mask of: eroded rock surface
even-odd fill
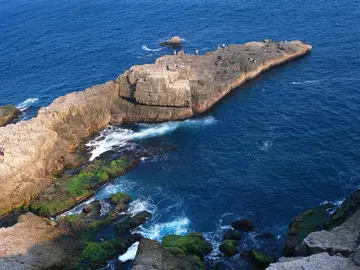
[[[18,117],[21,113],[21,111],[14,106],[12,105],[7,105],[3,106],[0,106],[0,127],[7,125],[10,122]]]
[[[311,46],[300,41],[284,42],[264,41],[266,42],[250,42],[243,45],[232,45],[200,56],[194,55],[169,55],[161,57],[153,64],[132,67],[115,81],[111,81],[101,85],[95,86],[84,91],[72,93],[57,99],[47,107],[40,109],[37,118],[0,128],[0,146],[5,148],[5,156],[3,161],[0,165],[0,185],[2,189],[0,196],[0,216],[4,215],[11,211],[24,207],[44,189],[52,183],[51,176],[54,172],[61,171],[66,163],[71,163],[74,159],[72,153],[77,146],[91,134],[98,132],[110,124],[119,124],[124,122],[177,120],[187,118],[207,110],[229,92],[247,80],[253,78],[272,67],[292,60],[310,52]]]
[[[279,262],[271,264],[266,270],[302,270],[306,269],[313,270],[356,270],[360,269],[359,267],[355,266],[351,259],[340,257],[342,256],[330,256],[328,253],[325,252],[313,255],[308,257],[288,258],[280,258]]]

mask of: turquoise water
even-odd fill
[[[239,249],[244,250],[258,245],[274,249],[279,255],[289,221],[293,216],[310,207],[318,205],[326,200],[338,202],[359,185],[360,135],[359,127],[360,79],[358,70],[360,59],[359,3],[334,1],[279,1],[273,4],[266,1],[124,1],[2,1],[0,3],[0,81],[1,105],[9,103],[16,104],[24,110],[23,120],[35,115],[39,107],[47,105],[58,96],[113,79],[134,64],[152,63],[159,56],[172,52],[157,45],[160,41],[175,35],[183,36],[185,52],[194,52],[197,48],[202,52],[215,49],[218,44],[240,43],[268,38],[285,40],[300,39],[313,44],[313,52],[308,56],[268,72],[235,90],[205,115],[192,120],[151,125],[143,124],[105,130],[98,141],[90,143],[94,155],[111,148],[126,149],[131,148],[174,149],[146,159],[135,169],[98,192],[98,198],[106,197],[115,190],[128,191],[134,199],[131,210],[148,209],[153,212],[153,220],[139,229],[145,236],[159,240],[167,233],[181,234],[194,230],[204,232],[215,248],[208,260],[212,262],[223,259],[216,249],[224,229],[237,217],[249,217],[255,221],[256,232],[244,236]],[[239,258],[224,261],[227,269],[248,268]],[[255,235],[260,232],[272,232],[277,238],[269,242],[257,239]]]

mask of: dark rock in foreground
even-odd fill
[[[274,254],[266,250],[258,249],[252,249],[250,253],[250,256],[253,263],[257,270],[258,269],[263,269],[267,268],[270,264],[275,262],[276,260],[276,258]]]
[[[18,117],[21,113],[21,111],[14,106],[12,105],[7,105],[3,106],[0,106],[0,127],[5,126],[10,122]]]
[[[323,222],[327,219],[329,215],[327,211],[328,205],[323,205],[318,207],[310,209],[299,215],[294,218],[290,224],[285,243],[285,246],[283,252],[285,256],[289,257],[294,256],[296,252],[295,249],[310,233],[322,229]]]

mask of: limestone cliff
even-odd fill
[[[90,135],[99,131],[109,124],[119,124],[124,122],[180,120],[208,110],[218,101],[229,92],[244,82],[275,66],[297,58],[310,52],[313,47],[300,41],[284,42],[274,42],[267,40],[263,42],[250,42],[243,45],[232,45],[200,56],[192,55],[169,55],[159,58],[154,64],[135,66],[128,70],[115,81],[111,81],[80,92],[72,93],[57,99],[50,105],[40,110],[37,117],[30,120],[0,128],[0,146],[6,150],[4,160],[0,165],[0,185],[2,189],[0,196],[0,216],[28,204],[43,189],[51,184],[51,173],[62,170],[64,163],[71,161],[71,152],[85,139]]]

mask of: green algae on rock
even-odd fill
[[[310,209],[295,217],[290,224],[285,243],[284,249],[283,251],[285,256],[290,257],[294,255],[295,249],[310,233],[322,229],[323,222],[327,219],[329,215],[327,209],[332,207],[332,205],[326,204],[327,205],[322,205],[318,207]]]
[[[224,241],[224,243],[219,246],[219,250],[223,253],[228,257],[231,257],[237,254],[238,252],[237,248],[239,244],[239,241],[235,240],[230,240],[228,239]]]
[[[267,268],[270,264],[276,262],[276,258],[274,254],[266,250],[260,249],[252,249],[250,253],[250,256],[254,265],[256,268],[257,269],[263,269]]]
[[[95,160],[83,168],[77,173],[73,175],[65,175],[58,179],[40,194],[37,199],[32,202],[30,206],[31,211],[42,216],[54,216],[63,212],[76,205],[94,194],[95,189],[125,172],[136,164],[137,160],[133,159],[130,157],[123,156],[110,161],[104,160]]]
[[[343,223],[348,219],[359,209],[360,205],[360,189],[358,189],[348,196],[344,202],[340,205],[330,217],[329,219],[325,221],[323,225],[325,230],[330,230],[341,225]]]
[[[212,251],[212,245],[202,237],[204,236],[200,233],[192,233],[184,236],[176,235],[168,235],[162,238],[162,246],[171,252],[175,252],[176,254],[181,253],[180,250],[182,251],[184,255],[188,256],[189,255],[195,255],[201,258],[208,254]]]
[[[122,192],[118,192],[114,194],[111,194],[110,196],[110,200],[111,204],[117,205],[117,204],[121,203],[126,204],[130,202],[130,195],[127,194]]]

